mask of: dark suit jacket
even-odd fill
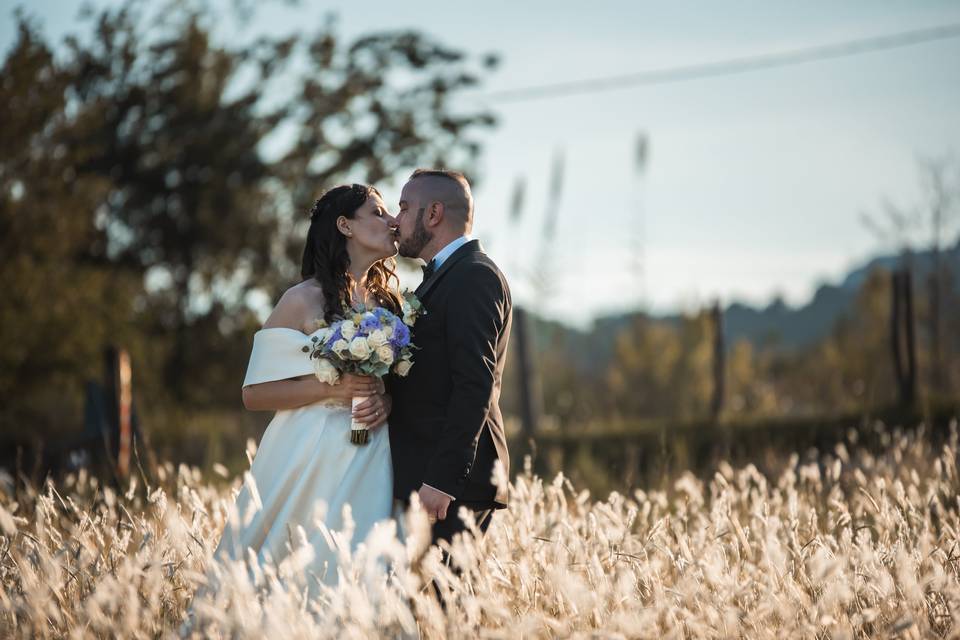
[[[483,252],[478,241],[474,240],[457,249],[416,292],[427,312],[413,326],[414,364],[406,378],[391,376],[387,382],[394,400],[389,425],[394,471],[394,496],[405,501],[425,483],[455,497],[458,501],[483,508],[506,505],[506,488],[497,488],[491,479],[494,465],[498,459],[508,472],[509,460],[499,402],[502,376],[510,332],[512,301],[506,280],[492,260]]]

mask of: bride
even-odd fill
[[[401,299],[392,284],[397,240],[380,193],[373,187],[357,184],[336,187],[325,193],[314,205],[301,266],[303,281],[286,291],[255,338],[242,393],[246,409],[277,411],[264,434],[251,468],[256,490],[245,485],[235,502],[240,521],[227,524],[214,558],[241,559],[251,549],[259,561],[280,562],[290,551],[291,537],[302,527],[315,554],[307,569],[307,580],[313,592],[319,582],[332,585],[338,581],[336,539],[327,536],[316,524],[319,519],[331,532],[343,529],[342,509],[349,504],[355,525],[352,546],[361,543],[376,523],[392,516],[392,465],[386,422],[392,404],[379,379],[342,374],[339,384],[331,386],[316,379],[307,351],[321,318],[328,323],[354,303],[378,305],[399,313]],[[359,446],[350,443],[351,397],[370,397],[353,412],[353,416],[371,428],[369,445]]]

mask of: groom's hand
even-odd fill
[[[452,500],[450,496],[432,487],[423,484],[418,492],[420,501],[428,516],[437,520],[444,520],[447,516],[447,510]]]

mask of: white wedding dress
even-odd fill
[[[245,558],[249,547],[260,561],[281,562],[290,551],[290,541],[299,537],[297,527],[302,527],[315,554],[305,570],[313,592],[318,582],[330,585],[337,584],[337,538],[325,534],[315,521],[319,512],[327,529],[337,532],[344,528],[342,513],[345,506],[350,506],[355,527],[350,546],[355,550],[376,524],[391,517],[393,501],[391,453],[386,425],[371,432],[368,445],[358,446],[350,443],[351,411],[349,404],[323,402],[295,409],[278,411],[266,429],[252,464],[251,472],[262,507],[256,510],[256,499],[249,487],[244,486],[237,498],[238,526],[226,526],[214,557]],[[311,336],[289,328],[268,328],[256,332],[244,386],[313,374],[313,365],[304,349],[311,344]],[[251,520],[246,514],[255,511]]]

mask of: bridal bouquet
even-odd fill
[[[354,307],[343,317],[338,317],[328,326],[322,325],[312,337],[312,347],[305,348],[313,362],[315,374],[320,381],[333,385],[337,384],[342,373],[381,377],[391,372],[405,377],[412,366],[412,352],[415,347],[410,340],[410,330],[417,318],[425,313],[419,300],[411,292],[404,292],[400,317],[383,307],[368,309],[362,305]],[[357,445],[368,444],[369,434],[366,426],[354,420],[351,423],[351,442]],[[363,397],[354,397],[351,404],[354,408],[367,399]]]

